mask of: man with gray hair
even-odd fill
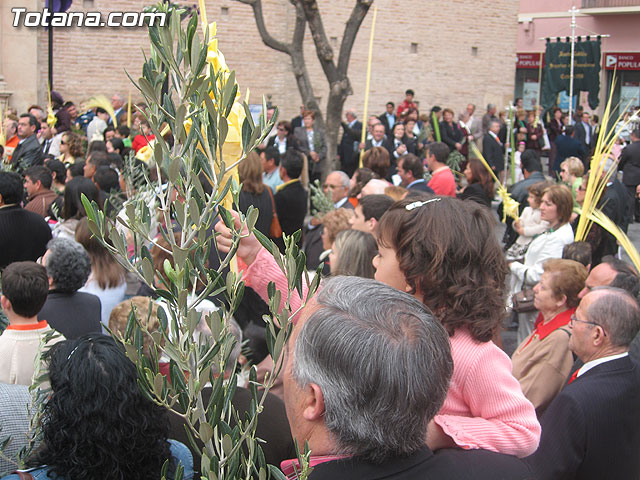
[[[48,242],[46,251],[41,262],[46,269],[49,280],[49,291],[46,302],[38,315],[38,320],[46,320],[52,328],[60,332],[68,339],[74,339],[89,333],[102,333],[100,300],[97,296],[87,293],[78,291],[86,282],[91,272],[91,265],[89,256],[82,245],[70,239],[59,237],[53,239]]]
[[[518,479],[531,478],[526,467],[518,458],[481,450],[443,449],[434,454],[426,446],[427,426],[443,404],[453,369],[448,334],[426,307],[412,296],[373,280],[339,276],[326,280],[322,289],[304,309],[288,343],[286,364],[284,370],[284,398],[292,434],[300,446],[308,442],[312,454],[310,465],[314,468],[308,480],[329,479],[409,478],[454,479],[468,478],[471,470],[475,479]],[[282,462],[283,472],[290,478],[297,478],[295,461]]]
[[[541,418],[542,434],[539,449],[526,460],[535,471],[537,479],[601,479],[605,478],[628,479],[640,477],[640,406],[640,370],[628,355],[629,345],[640,329],[640,308],[635,298],[624,290],[610,287],[597,287],[586,294],[572,317],[569,347],[585,364],[571,376],[567,385],[552,402]]]
[[[489,131],[492,120],[493,121],[499,120],[496,115],[497,111],[496,105],[491,103],[487,105],[487,110],[486,114],[482,117],[482,133],[484,137]]]

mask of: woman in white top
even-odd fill
[[[552,258],[561,258],[564,245],[574,242],[574,234],[569,222],[573,208],[573,197],[569,188],[564,185],[553,185],[544,190],[540,207],[541,219],[549,223],[550,227],[548,231],[535,237],[529,246],[524,258],[524,262],[514,261],[510,263],[511,279],[511,294],[518,293],[523,287],[531,287],[540,281],[543,271],[543,265],[546,260]],[[522,342],[532,331],[537,312],[530,312],[518,314],[518,343]]]
[[[108,326],[110,314],[114,307],[124,300],[126,288],[125,273],[124,269],[111,254],[90,232],[87,223],[87,218],[83,218],[78,223],[75,233],[75,240],[82,245],[88,253],[91,261],[91,273],[85,285],[78,291],[89,293],[99,297],[101,304],[101,321],[104,326]]]

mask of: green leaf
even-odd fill
[[[205,422],[201,422],[199,428],[199,433],[201,441],[205,443],[209,441],[212,437],[214,432],[212,426]]]
[[[233,448],[233,443],[231,437],[228,435],[224,435],[222,443],[223,451],[225,455],[229,455],[231,452]]]
[[[148,285],[154,285],[154,271],[153,267],[151,263],[147,258],[143,258],[141,264],[143,277],[145,281]]]
[[[180,158],[176,157],[171,162],[168,171],[168,177],[170,182],[174,184],[177,183],[180,172],[182,166],[182,162]]]

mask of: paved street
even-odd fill
[[[507,330],[502,333],[503,348],[510,357],[516,347],[516,332]],[[640,250],[640,223],[634,223],[629,226],[628,235],[636,248]],[[501,240],[505,228],[501,223],[497,230],[497,234]],[[623,250],[622,259],[630,263],[632,262]],[[495,204],[494,209],[495,211]]]

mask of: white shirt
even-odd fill
[[[624,352],[624,353],[607,356],[592,360],[584,364],[578,371],[577,377],[579,377],[598,365],[611,361],[628,356],[628,352]]]

